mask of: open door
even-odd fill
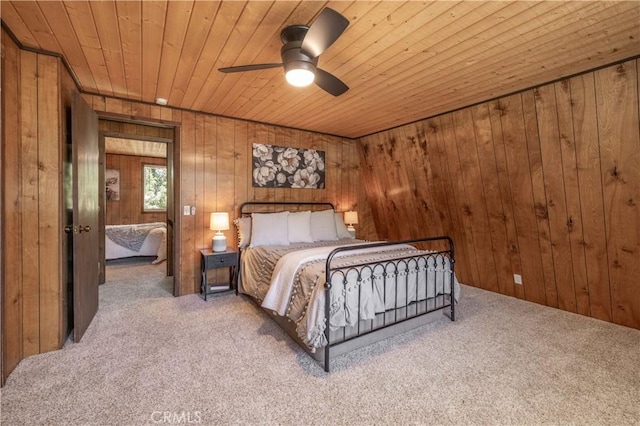
[[[72,96],[71,121],[71,137],[73,193],[73,225],[64,229],[73,234],[73,319],[74,341],[79,342],[93,319],[98,309],[99,262],[99,193],[101,189],[99,177],[98,117],[76,90]]]

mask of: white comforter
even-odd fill
[[[375,318],[376,314],[391,309],[404,306],[417,300],[422,300],[451,292],[451,277],[448,259],[441,258],[436,262],[433,257],[421,257],[410,268],[406,268],[406,262],[390,261],[385,260],[421,253],[413,247],[408,245],[385,246],[384,250],[391,250],[393,254],[381,253],[381,247],[359,249],[352,251],[338,253],[334,259],[342,259],[341,262],[350,262],[345,258],[355,256],[353,264],[361,262],[363,257],[371,257],[371,261],[382,261],[386,266],[385,272],[380,265],[374,272],[369,268],[361,268],[360,275],[355,268],[346,273],[346,285],[343,275],[333,274],[331,290],[330,329],[355,325],[359,319],[366,320]],[[276,264],[269,289],[262,303],[263,307],[285,317],[290,313],[293,295],[296,291],[296,279],[300,279],[298,273],[306,265],[326,259],[329,253],[339,246],[331,246],[307,249],[286,254],[280,258]],[[324,335],[325,323],[325,296],[324,281],[318,281],[310,296],[306,311],[298,323],[298,333],[305,343],[313,350],[326,344]],[[454,293],[457,301],[459,295],[459,285],[455,279]],[[382,276],[386,272],[387,277]]]
[[[145,239],[139,251],[135,251],[120,245],[111,240],[109,236],[105,235],[105,256],[106,260],[110,260],[130,257],[143,256],[157,256],[153,263],[155,264],[159,263],[166,259],[166,226],[164,225],[151,230]],[[128,225],[107,225],[107,227],[114,226],[130,226]]]

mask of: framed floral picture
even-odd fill
[[[105,172],[106,199],[108,201],[120,201],[120,174],[118,169],[106,169]]]
[[[252,156],[253,162],[252,176],[253,180],[253,187],[282,188],[306,188],[321,189],[325,187],[325,152],[312,149],[302,149],[254,143]]]

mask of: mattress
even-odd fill
[[[332,266],[342,266],[351,268],[342,273],[332,275],[330,317],[329,323],[331,330],[352,326],[359,320],[374,319],[377,314],[413,303],[451,293],[451,273],[447,257],[433,257],[429,253],[405,244],[371,248],[356,248],[365,242],[354,240],[341,240],[328,242],[297,244],[282,246],[248,248],[243,251],[241,270],[241,291],[260,301],[263,308],[294,323],[301,340],[313,351],[325,345],[325,267],[328,254],[337,247],[346,245],[355,246],[353,251],[343,252],[333,260]],[[459,293],[459,286],[454,277],[456,299]],[[376,265],[374,269],[363,265]]]

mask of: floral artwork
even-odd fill
[[[253,143],[253,187],[286,188],[308,188],[321,189],[325,187],[325,152],[311,149],[301,149]]]
[[[106,196],[106,201],[120,201],[120,190],[119,169],[106,169],[105,172]]]

